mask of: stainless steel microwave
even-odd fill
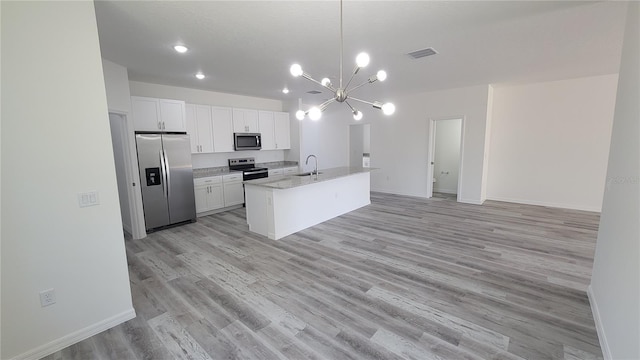
[[[234,133],[234,140],[235,150],[261,150],[261,133]]]

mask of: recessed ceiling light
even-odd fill
[[[186,46],[182,45],[175,45],[173,49],[179,53],[184,53],[188,51],[188,48]]]
[[[205,77],[206,76],[202,73],[200,72],[196,74],[195,77],[200,80],[204,79]]]
[[[285,88],[284,87],[282,91],[284,94],[288,94],[289,93],[289,89],[286,87]]]

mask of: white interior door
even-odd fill
[[[138,165],[135,144],[135,140],[133,136],[133,123],[130,118],[123,114],[110,112],[109,117],[111,129],[114,154],[114,158],[116,165],[116,172],[121,209],[123,226],[125,230],[131,234],[134,239],[140,239],[146,237],[146,232],[144,226],[144,214],[142,206],[142,201],[139,184]]]
[[[427,198],[431,198],[433,195],[433,182],[434,176],[435,154],[435,150],[436,128],[434,119],[430,119],[428,129],[429,127],[428,142],[429,146],[427,160],[428,158],[427,169]]]

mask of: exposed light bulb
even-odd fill
[[[385,115],[392,115],[395,111],[395,105],[392,103],[386,103],[382,105],[382,110]]]
[[[173,47],[176,52],[180,53],[184,53],[188,51],[188,48],[186,46],[182,45],[176,45]]]
[[[353,116],[354,120],[358,121],[362,119],[363,117],[363,115],[361,111],[356,110],[356,111],[353,112]]]
[[[316,121],[320,119],[322,114],[322,111],[317,107],[312,107],[309,111],[309,118],[314,121]]]
[[[297,119],[301,121],[302,120],[303,120],[305,116],[305,112],[302,110],[298,110],[295,115]]]
[[[298,77],[302,75],[303,73],[303,71],[300,65],[298,64],[293,64],[290,69],[291,74],[295,77]]]
[[[356,63],[359,68],[363,68],[367,66],[369,63],[370,59],[368,54],[364,52],[361,53],[356,56]]]
[[[284,87],[282,91],[284,94],[288,94],[289,93],[289,89],[286,87],[285,88]]]
[[[204,79],[205,77],[206,76],[202,73],[200,72],[196,74],[195,77],[200,80]]]
[[[383,81],[387,78],[387,73],[383,70],[379,70],[376,75],[377,79],[382,82]]]
[[[330,79],[325,77],[321,80],[321,84],[326,87],[327,86],[331,84],[331,83]]]

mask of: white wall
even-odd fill
[[[8,359],[18,356],[37,358],[134,316],[125,254],[107,112],[107,105],[93,2],[2,2],[2,137],[2,284],[2,357]],[[100,205],[83,208],[78,207],[78,192],[99,191]],[[58,303],[43,309],[39,302],[39,291],[55,287]]]
[[[428,132],[428,121],[432,118],[464,118],[464,140],[462,158],[463,173],[461,179],[461,191],[459,201],[480,204],[483,200],[481,195],[486,129],[489,86],[470,87],[407,95],[397,95],[396,99],[392,99],[396,105],[396,113],[390,117],[371,110],[364,115],[371,124],[371,167],[380,169],[371,173],[372,190],[400,194],[427,197]]]
[[[283,103],[279,100],[270,99],[246,96],[195,89],[148,83],[129,81],[131,95],[136,96],[142,96],[171,99],[182,100],[188,103],[230,107],[277,111],[283,111]],[[249,151],[209,154],[192,154],[192,164],[194,169],[210,167],[227,166],[229,158],[250,157],[255,157],[257,163],[276,161],[283,161],[289,150],[270,150],[268,151]],[[293,115],[291,115],[291,122],[297,121]],[[293,130],[291,135],[294,136]]]
[[[435,154],[434,177],[436,181],[433,185],[433,191],[453,194],[457,194],[460,157],[461,133],[461,119],[451,119],[447,120],[437,120],[435,123],[435,133],[436,137],[435,146]]]
[[[125,113],[131,113],[130,93],[127,68],[109,61],[102,58],[102,62],[107,100],[108,108],[110,112]]]
[[[617,74],[601,76],[522,85],[494,87],[494,96],[487,195],[489,199],[593,211],[600,211],[603,192],[616,92]]]
[[[591,285],[589,289],[590,300],[605,358],[610,359],[640,359],[640,272],[640,107],[638,103],[640,96],[640,3],[630,1],[627,17],[615,111],[602,209],[594,262]]]
[[[1,264],[2,254],[1,250],[2,248],[2,233],[0,230],[0,280],[2,277],[2,268]],[[2,144],[1,138],[2,138],[1,134],[2,110],[2,101],[0,101],[0,149]],[[0,158],[0,189],[2,188],[2,166],[1,155]],[[0,358],[2,355],[2,336],[1,325],[0,328]],[[0,281],[0,310],[2,307],[2,293],[1,280]],[[2,25],[2,7],[0,3],[0,30]],[[1,205],[0,208],[0,229],[2,228],[2,218]],[[1,62],[2,56],[1,45],[0,48],[0,69],[2,69]],[[2,324],[2,311],[0,311],[0,324]],[[0,192],[0,204],[2,204],[1,196],[2,192],[1,189]],[[1,77],[1,71],[0,74],[0,84],[2,84]],[[0,88],[0,100],[2,92]]]
[[[484,200],[481,196],[489,89],[487,85],[470,87],[434,92],[414,94],[398,94],[395,99],[391,99],[396,105],[396,113],[391,116],[384,116],[381,111],[368,107],[363,108],[364,118],[359,122],[355,121],[345,105],[333,104],[324,112],[321,120],[315,122],[306,119],[291,126],[293,139],[296,125],[299,129],[299,160],[304,170],[312,169],[312,164],[305,166],[304,161],[309,154],[317,155],[321,169],[349,165],[349,124],[370,124],[370,143],[371,167],[379,169],[371,172],[371,190],[376,191],[426,197],[427,193],[427,176],[428,122],[430,118],[460,117],[465,119],[464,150],[462,156],[463,167],[461,201],[480,204]],[[289,111],[293,114],[299,105],[289,104]]]
[[[318,160],[318,168],[323,169],[336,167],[349,166],[349,119],[353,119],[351,113],[345,105],[341,104],[333,104],[323,112],[322,118],[316,122],[306,118],[298,123],[300,130],[300,158],[299,162],[303,171],[313,170],[315,166],[312,159],[308,165],[305,165],[305,161],[308,156],[312,154],[316,155]],[[308,106],[303,108],[308,109]]]

